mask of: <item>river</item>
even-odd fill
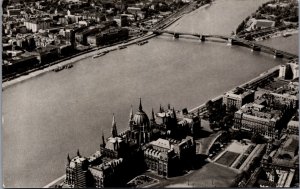
[[[107,137],[110,133],[112,116],[113,112],[116,117],[118,131],[124,130],[127,126],[131,103],[136,111],[139,97],[141,97],[144,109],[149,116],[152,106],[156,112],[161,104],[166,107],[168,102],[178,110],[185,108],[192,108],[236,86],[249,80],[270,68],[281,63],[283,60],[275,59],[269,55],[253,53],[247,48],[230,46],[223,42],[217,42],[207,41],[203,43],[193,39],[185,39],[173,40],[169,35],[163,35],[150,40],[144,46],[131,46],[122,50],[111,52],[104,56],[96,59],[89,58],[80,61],[71,69],[58,72],[50,72],[9,87],[3,91],[3,109],[4,123],[2,128],[3,144],[3,165],[4,183],[6,187],[41,187],[65,173],[65,165],[67,161],[67,154],[74,156],[78,148],[83,155],[88,155],[99,148],[102,129]],[[199,9],[186,15],[169,28],[179,31],[214,33],[218,34],[229,35],[243,19],[256,10],[265,0],[218,0],[210,6]]]

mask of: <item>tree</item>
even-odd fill
[[[233,124],[233,116],[231,115],[228,115],[224,116],[222,120],[223,124],[223,128],[224,130],[228,130]]]

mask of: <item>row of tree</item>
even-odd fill
[[[238,110],[233,106],[227,109],[226,105],[221,103],[216,103],[211,101],[211,100],[206,103],[207,114],[209,123],[212,130],[218,130],[220,129],[228,131],[228,130],[233,124],[234,112]]]

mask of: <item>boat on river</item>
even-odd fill
[[[97,58],[105,55],[107,52],[100,52],[102,53],[97,53],[97,54],[93,56],[93,58]]]
[[[120,46],[117,48],[120,50],[128,47],[124,45]]]
[[[149,42],[147,41],[142,41],[140,42],[139,42],[136,44],[140,46],[145,44]]]
[[[71,64],[67,64],[69,65],[60,66],[56,68],[52,71],[57,72],[64,70],[65,69],[69,69],[73,67],[73,65]]]
[[[293,35],[289,33],[285,33],[284,32],[283,37],[288,37]]]

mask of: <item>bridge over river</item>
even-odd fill
[[[167,34],[168,34],[172,35],[174,39],[177,39],[181,37],[179,36],[191,36],[197,38],[201,41],[203,42],[208,38],[212,38],[224,40],[228,41],[230,44],[244,46],[252,49],[252,51],[256,51],[261,52],[259,51],[269,54],[274,55],[274,57],[279,58],[283,58],[291,60],[292,59],[297,59],[299,55],[297,55],[287,52],[270,47],[260,44],[257,43],[253,41],[249,41],[238,37],[236,36],[224,36],[222,35],[204,34],[197,33],[179,32],[167,30],[159,30],[143,29],[140,31],[145,32],[151,32],[156,35]]]

